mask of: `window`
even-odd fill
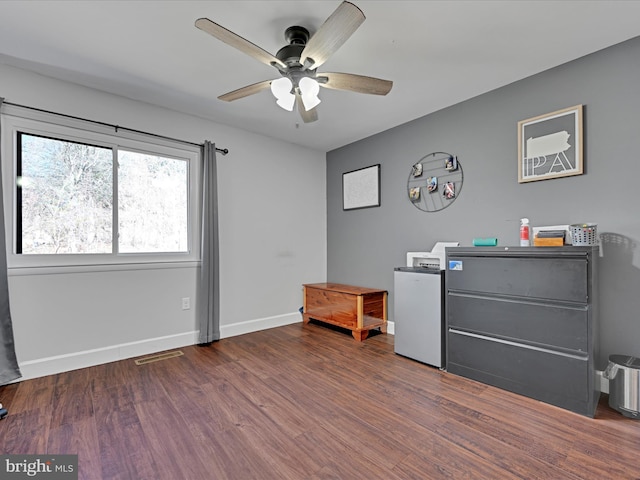
[[[65,254],[88,253],[112,253],[113,151],[108,148],[17,132],[16,203],[17,207],[15,240],[16,254]]]
[[[118,207],[119,229],[119,251],[129,253],[162,252],[188,252],[188,197],[187,193],[188,165],[186,161],[159,156],[121,150],[118,159]]]
[[[119,136],[58,125],[18,117],[4,116],[2,139],[10,139],[13,147],[3,144],[3,159],[9,158],[8,151],[13,153],[14,162],[3,161],[3,173],[7,232],[12,232],[13,251],[9,263],[9,267],[85,265],[120,263],[184,261],[197,259],[193,240],[197,237],[196,186],[194,179],[198,165],[199,151],[196,147],[183,149],[165,142],[151,143],[140,135]]]

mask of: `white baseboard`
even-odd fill
[[[600,381],[601,392],[604,393],[608,394],[609,392],[609,380],[603,377],[603,371],[598,371],[597,369],[596,373],[597,377]]]
[[[23,376],[14,382],[18,382],[93,366],[192,345],[198,344],[198,331],[193,331],[174,335],[154,338],[96,349],[69,353],[62,355],[42,358],[18,363]],[[221,326],[221,338],[230,337],[290,324],[303,321],[300,312],[281,315]]]
[[[160,337],[100,348],[22,362],[19,365],[22,375],[17,381],[22,381],[102,364],[176,348],[196,344],[198,331],[193,331],[170,336]]]
[[[293,313],[257,319],[241,322],[229,325],[221,325],[220,330],[220,334],[221,338],[226,338],[245,334],[276,327],[283,326],[295,323],[302,322],[302,318],[301,313],[297,312]]]
[[[387,321],[387,334],[389,334],[394,335],[395,329],[395,323],[392,321]]]

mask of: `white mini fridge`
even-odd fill
[[[394,269],[394,349],[395,353],[441,369],[445,369],[444,304],[444,271],[439,269],[420,267],[399,267]]]

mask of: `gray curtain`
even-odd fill
[[[219,313],[219,254],[218,221],[217,186],[217,164],[215,144],[205,140],[202,151],[202,219],[201,266],[199,274],[197,289],[197,307],[196,311],[198,316],[199,331],[198,344],[207,345],[216,340],[220,340]]]
[[[15,352],[13,332],[9,301],[8,281],[7,272],[7,263],[3,199],[1,167],[0,170],[0,386],[22,377],[18,364]],[[0,110],[4,99],[0,97]],[[2,164],[1,153],[0,153],[0,168]]]

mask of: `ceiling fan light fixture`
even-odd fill
[[[307,111],[311,110],[321,103],[321,100],[316,96],[301,96],[305,111]]]
[[[299,82],[299,86],[301,97],[305,110],[308,111],[314,108],[321,103],[321,101],[318,96],[320,90],[319,84],[315,79],[308,77],[303,77]]]
[[[276,101],[277,105],[284,109],[288,111],[293,111],[293,110],[295,103],[295,97],[292,93]]]
[[[286,77],[283,77],[272,81],[270,86],[272,92],[275,97],[279,99],[291,93],[292,87],[293,89],[293,84],[290,79]]]
[[[295,96],[291,92],[293,85],[290,79],[286,77],[282,77],[271,82],[270,86],[272,93],[277,98],[277,105],[286,110],[292,111],[295,103]]]

